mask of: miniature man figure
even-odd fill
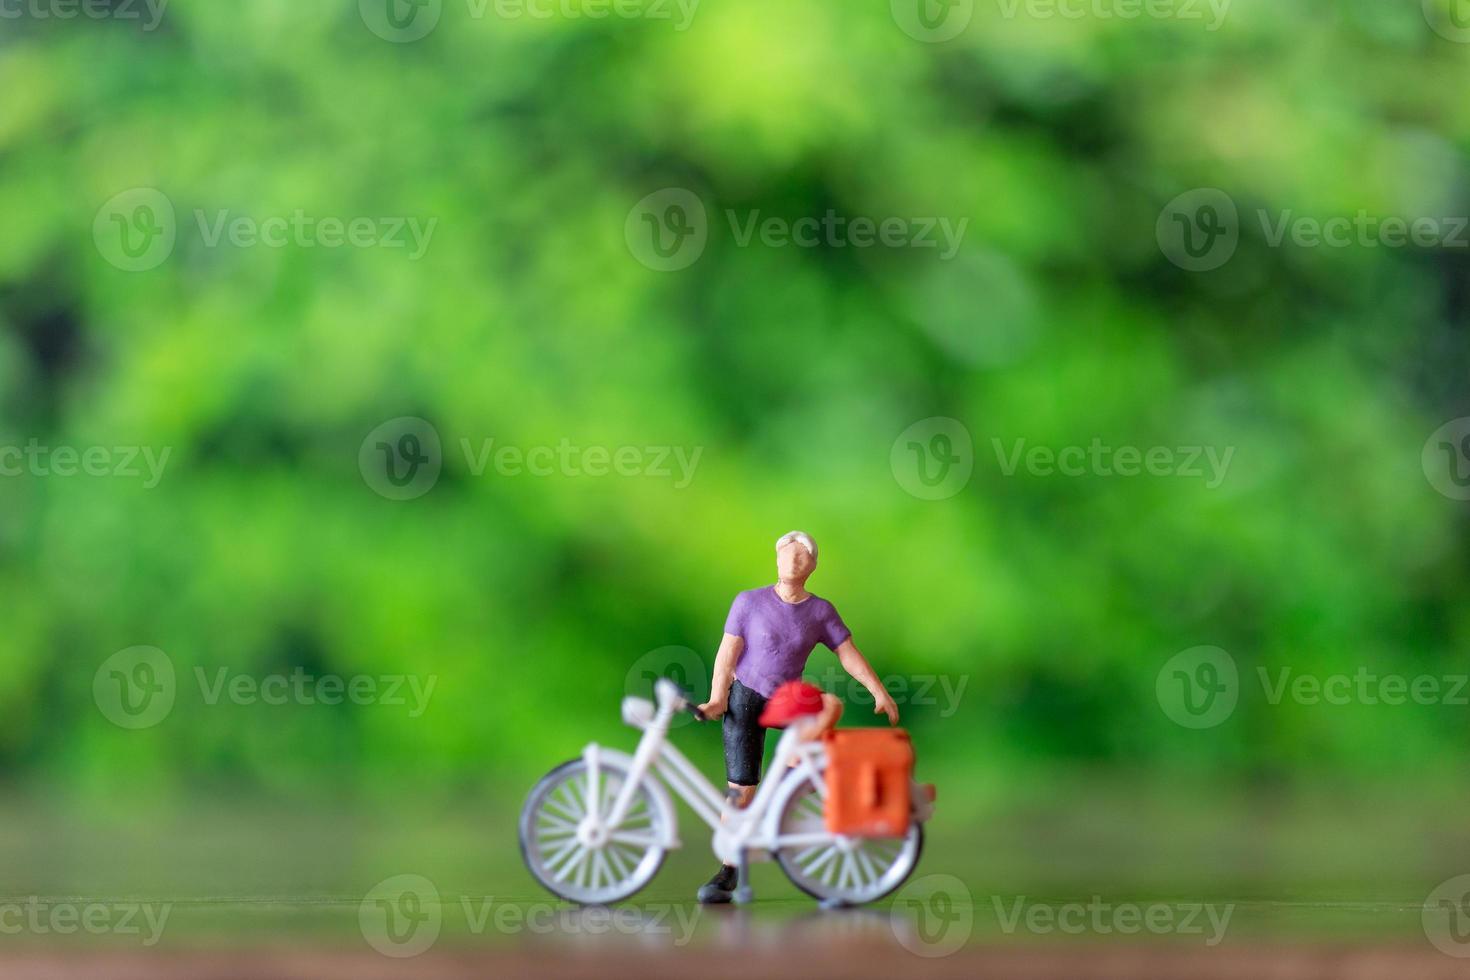
[[[898,709],[830,602],[805,590],[805,583],[817,565],[817,545],[807,533],[793,530],[776,540],[777,584],[739,593],[732,604],[713,670],[710,701],[700,706],[707,719],[724,716],[723,733],[728,785],[727,798],[737,809],[747,806],[755,795],[764,756],[765,729],[759,722],[764,708],[779,686],[799,679],[815,645],[820,642],[835,652],[844,670],[865,687],[875,701],[874,714],[885,714],[892,726],[898,723]],[[701,903],[729,903],[737,886],[737,868],[723,864],[714,877],[697,891]],[[830,728],[840,713],[840,701],[837,710],[825,710],[820,728]]]

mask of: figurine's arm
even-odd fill
[[[896,704],[884,687],[866,659],[849,637],[839,646],[835,652],[844,670],[865,687],[874,699],[875,703],[874,714],[886,714],[891,725],[897,725],[899,716]]]
[[[729,691],[733,682],[735,666],[744,648],[744,638],[725,632],[716,656],[711,685],[711,699],[700,707],[702,714],[708,719],[718,718],[726,712]]]

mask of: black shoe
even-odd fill
[[[707,883],[700,887],[697,893],[697,901],[702,904],[723,904],[731,902],[738,883],[737,869],[729,865],[722,865],[720,869]]]

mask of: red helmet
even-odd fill
[[[801,717],[820,713],[823,708],[822,691],[815,686],[800,680],[785,683],[779,686],[768,701],[759,719],[759,725],[770,728],[780,728]]]

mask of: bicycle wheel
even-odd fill
[[[825,836],[826,840],[776,848],[776,859],[787,876],[799,889],[821,900],[853,905],[871,903],[893,892],[910,876],[922,852],[923,832],[919,822],[911,822],[903,838],[866,838],[832,834],[826,830],[824,810],[825,788],[806,778],[799,778],[784,796],[779,824],[779,835]]]
[[[590,824],[593,811],[605,818],[628,776],[622,762],[604,757],[600,762],[594,803],[588,767],[583,759],[572,760],[553,769],[534,786],[519,817],[520,850],[528,870],[545,888],[562,898],[581,904],[606,904],[623,900],[645,886],[662,864],[667,851],[658,842],[666,839],[665,815],[646,786],[638,786],[625,818],[617,828],[604,828],[599,834]]]

